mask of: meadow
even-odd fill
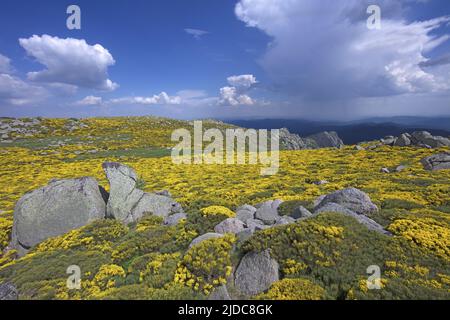
[[[0,280],[13,281],[20,290],[22,299],[174,299],[181,298],[204,299],[216,287],[227,282],[235,263],[245,252],[270,248],[281,265],[283,279],[263,295],[253,298],[266,299],[450,299],[450,171],[429,172],[419,163],[422,158],[441,151],[418,148],[381,147],[373,150],[357,150],[352,146],[336,149],[281,151],[279,174],[261,177],[258,165],[180,165],[172,163],[169,149],[176,144],[170,141],[172,130],[193,127],[187,122],[158,118],[144,117],[137,118],[83,119],[86,127],[73,130],[68,129],[66,119],[42,119],[39,133],[27,137],[17,136],[13,142],[0,144],[0,252],[8,246],[15,203],[24,193],[46,185],[49,180],[93,176],[107,189],[108,185],[101,166],[104,161],[116,161],[133,167],[145,183],[144,191],[168,190],[188,214],[188,219],[178,226],[166,227],[156,217],[148,217],[136,224],[126,226],[111,220],[100,221],[60,237],[48,240],[35,248],[25,257],[15,261],[13,251],[0,256]],[[213,229],[214,225],[233,213],[238,206],[276,199],[284,200],[282,208],[288,215],[291,208],[300,204],[312,209],[315,198],[348,187],[356,187],[367,193],[381,211],[371,217],[394,234],[391,238],[368,230],[351,218],[330,212],[295,224],[258,232],[243,244],[232,237],[205,241],[201,246],[188,249],[189,242],[197,236]],[[368,291],[365,286],[366,268],[370,265],[381,265],[383,271],[382,290]],[[65,287],[67,265],[79,264],[83,271],[82,290],[70,291]],[[212,206],[223,207],[223,216],[207,216],[205,209]],[[212,121],[206,123],[206,128],[226,129],[232,126]],[[405,164],[406,169],[388,174],[380,172],[381,167],[394,168]],[[329,181],[321,186],[314,183],[322,180]]]

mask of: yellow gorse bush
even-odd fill
[[[267,293],[259,295],[255,298],[265,300],[320,300],[324,299],[325,295],[325,290],[320,286],[314,283],[307,279],[291,279],[287,278],[279,281],[273,284]]]
[[[221,215],[231,218],[235,216],[235,213],[231,210],[225,207],[221,206],[211,206],[201,209],[201,212],[204,217],[211,216]]]
[[[233,235],[229,234],[221,238],[208,239],[194,246],[188,250],[178,265],[175,276],[174,282],[183,284],[196,290],[200,290],[207,294],[211,292],[213,288],[227,283],[227,279],[231,274],[232,271],[231,250],[236,239]]]

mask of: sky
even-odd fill
[[[32,1],[16,0],[3,0],[0,15],[0,116],[17,117],[35,116],[54,117],[81,117],[153,115],[184,119],[207,118],[230,119],[275,118],[322,120],[353,120],[367,117],[408,115],[429,116],[450,115],[450,4],[448,0],[147,0]],[[71,20],[73,11],[66,12],[72,4],[80,8],[80,29],[68,29],[67,19]],[[367,21],[374,12],[368,12],[369,5],[377,5],[380,10],[379,28],[369,27]]]

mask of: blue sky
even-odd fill
[[[179,118],[268,118],[351,119],[372,116],[407,115],[435,115],[450,114],[450,5],[447,0],[376,0],[381,9],[381,30],[369,30],[366,25],[368,5],[375,2],[360,0],[164,0],[136,0],[44,1],[3,0],[0,15],[0,116],[69,116],[158,115]],[[81,7],[81,30],[68,30],[66,26],[66,9],[71,3]]]

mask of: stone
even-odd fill
[[[315,214],[318,215],[325,212],[334,212],[343,214],[354,218],[360,223],[367,227],[370,230],[375,231],[382,234],[389,235],[391,234],[387,231],[379,224],[373,220],[362,214],[358,214],[338,204],[334,203],[328,203],[319,209],[315,211]]]
[[[291,224],[296,222],[297,221],[293,218],[289,216],[283,216],[279,218],[275,224],[275,226],[286,225]]]
[[[18,296],[19,297],[17,288],[12,284],[10,283],[1,283],[0,286],[0,301],[11,301],[18,300]]]
[[[254,217],[255,213],[257,210],[255,207],[247,205],[246,205],[239,207],[236,211],[236,218],[240,220],[245,223],[247,222],[247,220],[255,218]]]
[[[287,150],[300,150],[307,149],[308,147],[305,142],[300,136],[295,134],[291,134],[287,128],[284,128],[280,129],[279,137],[280,145],[281,148]]]
[[[84,178],[68,180],[54,180],[44,187],[26,194],[17,202],[14,213],[14,221],[12,233],[12,247],[17,250],[20,256],[24,255],[28,250],[46,239],[64,234],[70,231],[84,226],[96,220],[105,218],[106,208],[105,201],[100,188],[95,178],[85,177]]]
[[[383,173],[389,174],[390,172],[391,171],[387,168],[381,168],[380,172]]]
[[[222,286],[215,288],[211,294],[209,295],[208,300],[215,301],[222,301],[231,300],[227,287],[224,285],[223,284]]]
[[[279,280],[279,265],[276,260],[271,258],[269,250],[267,250],[260,253],[254,252],[247,253],[241,260],[236,270],[234,282],[236,289],[243,294],[250,297],[261,293],[269,289],[273,283]]]
[[[269,225],[273,224],[277,221],[279,217],[278,208],[281,205],[282,201],[280,200],[272,200],[274,201],[269,201],[262,203],[255,213],[255,218],[260,220]]]
[[[385,145],[390,145],[390,146],[395,144],[397,139],[396,137],[392,136],[387,136],[383,139],[381,139],[381,143]]]
[[[365,150],[365,148],[359,145],[356,145],[355,148],[356,151],[361,151]]]
[[[450,146],[450,139],[438,136],[434,137],[429,132],[425,131],[417,131],[412,134],[411,137],[412,142],[416,145],[423,146],[429,146],[432,148],[438,148],[446,146]]]
[[[240,220],[236,218],[229,218],[216,225],[214,229],[215,233],[224,234],[229,233],[236,234],[244,230],[246,228],[245,227],[244,223]]]
[[[408,134],[403,134],[395,141],[394,146],[403,147],[409,146],[411,145],[411,141],[410,137],[412,137]]]
[[[401,172],[403,171],[408,167],[404,165],[400,165],[398,166],[397,166],[395,170],[397,172]]]
[[[156,215],[164,218],[175,213],[180,213],[183,211],[181,205],[176,202],[171,198],[160,194],[150,193],[146,193],[137,188],[138,177],[135,171],[129,167],[119,163],[105,162],[103,167],[110,184],[110,193],[107,205],[107,216],[126,223],[136,222],[145,215]]]
[[[224,236],[223,234],[213,233],[206,233],[196,238],[190,243],[189,248],[191,248],[196,245],[206,240],[218,238],[220,238]]]
[[[320,180],[313,183],[314,184],[318,186],[324,185],[330,183],[326,180]]]
[[[247,228],[242,231],[236,234],[237,239],[238,243],[242,243],[246,241],[254,234],[254,230],[250,229],[251,228]]]
[[[319,196],[316,200],[315,198],[313,205],[314,203],[314,207],[317,207],[323,200],[326,196],[327,195],[323,195]]]
[[[309,210],[302,206],[298,206],[300,207],[295,208],[292,214],[291,215],[292,218],[297,219],[301,219],[308,218],[312,216],[312,214]]]
[[[341,140],[336,132],[332,131],[333,132],[323,132],[313,135],[307,137],[307,139],[312,140],[314,141],[318,149],[319,148],[336,148],[341,149],[344,145],[343,141]]]
[[[426,170],[433,171],[446,170],[450,169],[450,153],[440,153],[442,154],[438,154],[427,157],[421,160],[421,162]]]
[[[173,226],[173,225],[177,225],[181,220],[186,219],[187,219],[187,217],[186,213],[182,212],[180,212],[166,217],[164,220],[164,225]]]
[[[261,220],[255,219],[248,219],[246,224],[247,228],[248,228],[254,232],[261,230],[263,230],[269,228],[269,226],[266,226]]]
[[[378,207],[372,203],[368,195],[360,190],[353,188],[349,188],[326,195],[322,200],[315,209],[316,211],[328,203],[334,203],[339,204],[344,207],[359,214],[371,214],[378,211]]]

